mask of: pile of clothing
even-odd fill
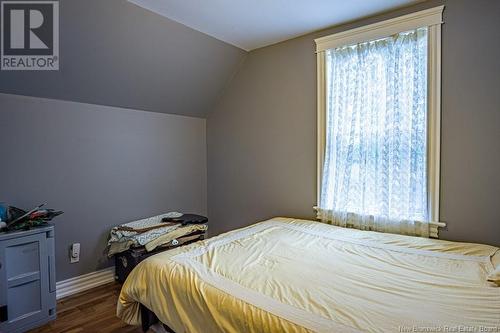
[[[208,218],[198,215],[190,214],[184,214],[176,212],[167,213],[151,217],[128,223],[122,224],[111,229],[108,244],[108,256],[123,252],[132,247],[139,247],[144,246],[148,252],[149,252],[162,245],[167,244],[180,237],[197,232],[205,232],[208,227]]]

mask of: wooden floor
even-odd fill
[[[140,327],[125,325],[116,315],[116,305],[121,286],[119,283],[111,283],[82,293],[59,300],[57,304],[57,319],[54,321],[42,327],[30,331],[30,333],[45,333],[49,332],[68,333],[78,332],[93,333],[97,332],[104,333],[118,332],[129,333],[143,333]]]

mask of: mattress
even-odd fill
[[[486,279],[499,263],[499,248],[486,245],[453,242],[341,228],[317,222],[284,218],[276,218],[203,241],[150,257],[137,266],[124,283],[117,305],[117,315],[128,324],[140,325],[140,302],[154,312],[160,320],[177,332],[368,332],[459,331],[468,328],[472,331],[500,332],[500,287]]]

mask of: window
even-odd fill
[[[439,213],[440,64],[440,28],[443,6],[441,6],[368,26],[317,39],[318,69],[318,217],[328,223],[362,229],[430,237],[437,237]]]

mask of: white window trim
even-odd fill
[[[325,51],[334,48],[382,38],[398,33],[423,27],[428,27],[428,156],[428,207],[431,224],[435,227],[431,232],[431,237],[437,237],[437,227],[444,227],[445,223],[439,222],[440,174],[441,90],[441,30],[443,6],[428,9],[354,29],[315,39],[317,58],[317,195],[317,202],[320,202],[322,178],[322,170],[324,161],[326,134],[326,88]]]

